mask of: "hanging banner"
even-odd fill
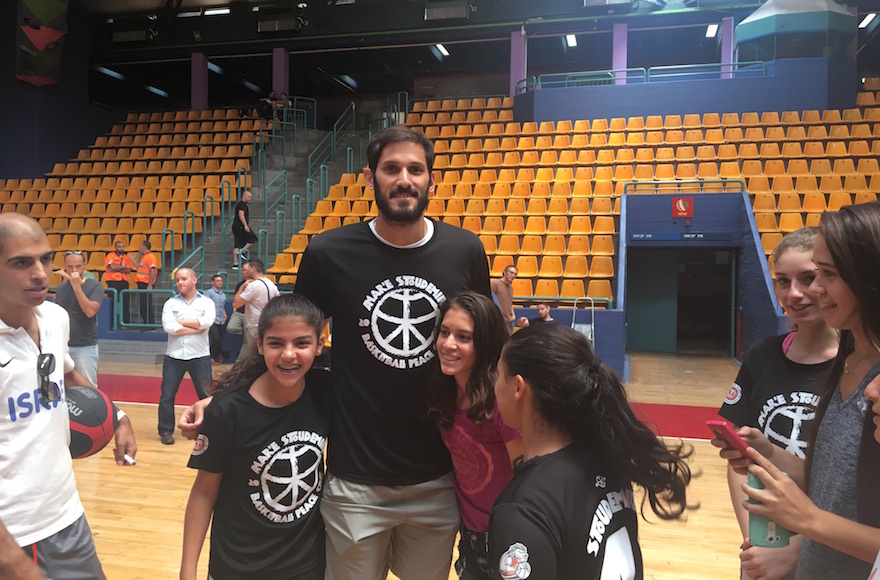
[[[17,31],[16,52],[16,77],[25,82],[39,86],[56,84],[60,76],[60,66],[64,38],[67,32],[67,22],[68,0],[18,0],[18,6],[16,26]]]

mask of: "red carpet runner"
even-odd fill
[[[707,420],[719,418],[715,407],[705,407],[642,403],[631,404],[639,418],[650,426],[654,432],[664,436],[700,439],[709,439],[709,432],[704,425]],[[112,400],[122,403],[126,402],[158,404],[160,393],[161,378],[105,374],[99,374],[100,387]],[[184,378],[176,398],[176,405],[188,405],[197,400],[192,382],[189,378]]]

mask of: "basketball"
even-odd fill
[[[69,447],[72,458],[76,459],[90,456],[100,451],[113,439],[117,425],[117,411],[112,401],[102,392],[94,388],[82,386],[75,386],[65,388],[69,415],[70,431],[70,442]]]

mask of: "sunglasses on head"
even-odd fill
[[[40,396],[43,401],[48,404],[56,401],[61,398],[61,390],[57,383],[49,380],[50,375],[55,369],[55,355],[50,353],[42,354],[38,355],[37,368],[40,379]]]
[[[79,250],[69,250],[65,252],[65,256],[72,255],[83,255],[83,252]]]

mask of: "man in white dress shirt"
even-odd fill
[[[174,410],[174,400],[185,373],[188,372],[193,381],[196,393],[200,399],[205,397],[212,378],[209,339],[209,330],[215,319],[215,306],[212,300],[197,291],[197,277],[192,269],[182,268],[177,271],[175,278],[178,293],[163,304],[162,327],[169,336],[163,366],[160,401],[158,411],[158,429],[161,442],[167,445],[174,444],[173,434],[175,421]]]

